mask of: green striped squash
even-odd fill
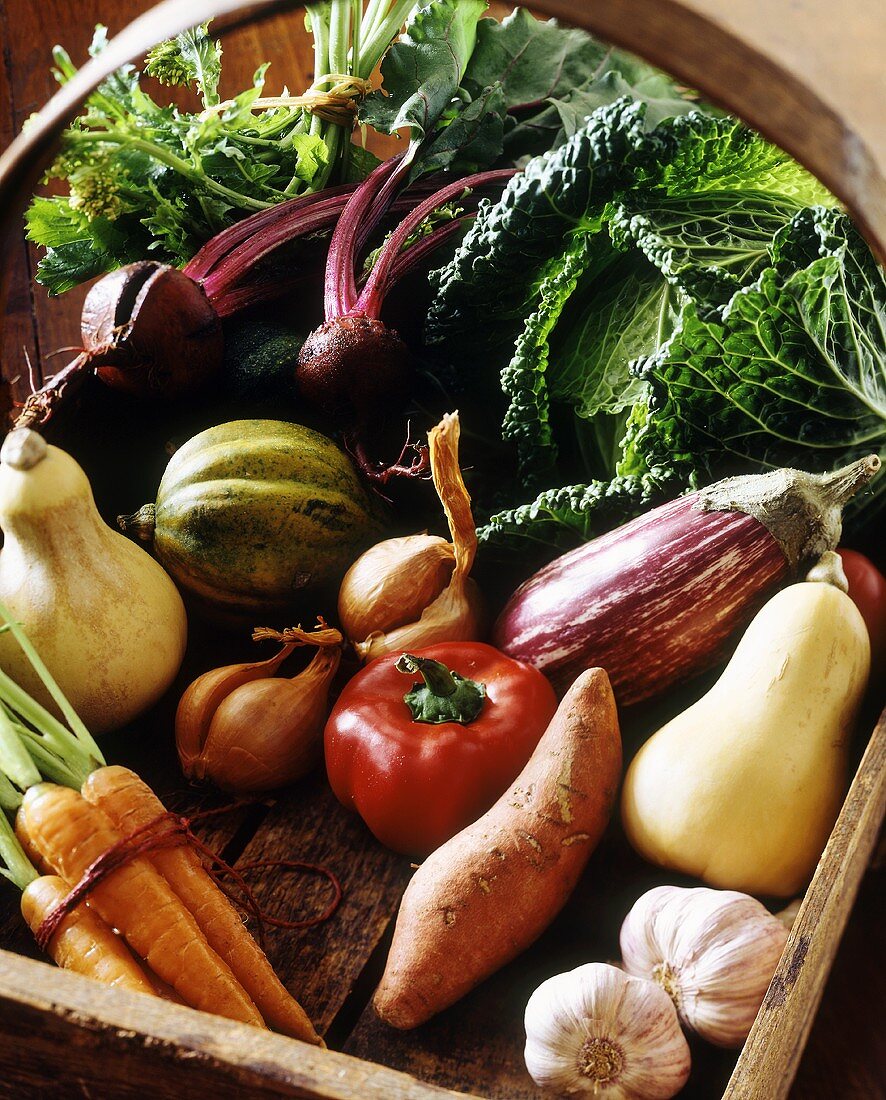
[[[301,425],[271,420],[239,420],[215,426],[193,437],[173,455],[161,480],[153,513],[153,538],[156,555],[175,580],[202,603],[226,615],[284,612],[296,602],[305,589],[335,585],[361,550],[381,534],[380,509],[363,488],[348,457],[328,438]],[[149,508],[139,513],[130,526],[143,529],[150,518]]]

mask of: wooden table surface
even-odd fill
[[[875,865],[868,873],[847,930],[791,1095],[798,1100],[873,1100],[886,1096],[886,1041],[882,1025],[886,968],[884,961],[882,892],[884,872]],[[147,0],[39,0],[0,0],[0,150],[6,146],[28,115],[42,105],[55,88],[50,72],[52,45],[62,42],[75,60],[83,58],[96,21],[109,21],[112,33],[149,5]],[[23,240],[1,259],[12,274],[0,339],[0,353],[4,377],[14,379],[17,395],[27,393],[29,360],[38,379],[45,362],[47,375],[54,369],[50,353],[77,341],[79,309],[84,292],[75,290],[58,300],[50,300],[32,280],[35,257]],[[225,39],[223,92],[230,94],[246,87],[258,62],[272,61],[267,88],[271,95],[286,83],[291,90],[309,85],[311,60],[298,14],[273,19],[259,28],[241,28]]]

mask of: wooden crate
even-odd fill
[[[381,1025],[367,1005],[381,969],[400,895],[411,873],[409,862],[379,847],[357,820],[339,808],[320,777],[313,777],[270,805],[254,806],[200,832],[231,861],[287,856],[329,864],[345,886],[345,901],[333,922],[296,933],[269,930],[267,950],[283,980],[298,995],[333,1049],[326,1051],[152,998],[110,990],[36,960],[36,949],[7,892],[0,901],[0,1060],[0,1096],[196,1097],[279,1096],[373,1100],[465,1095],[521,1100],[539,1096],[522,1064],[522,1009],[531,990],[547,976],[589,960],[616,957],[619,921],[642,890],[675,878],[645,866],[612,828],[566,909],[537,945],[459,1004],[414,1033],[399,1034]],[[882,160],[858,88],[865,78],[865,60],[857,55],[836,87],[833,36],[825,59],[817,41],[827,5],[820,0],[802,0],[788,55],[775,58],[769,46],[784,30],[777,6],[760,0],[616,0],[576,3],[549,0],[532,6],[595,30],[644,54],[747,118],[803,160],[846,200],[875,245],[886,239]],[[693,1073],[683,1097],[778,1100],[787,1094],[882,818],[886,785],[886,711],[876,725],[750,1037],[739,1057],[693,1042]],[[107,742],[108,758],[132,764],[178,810],[187,814],[201,802],[199,793],[185,791],[169,742],[170,701],[142,725],[140,740]],[[295,918],[323,901],[323,885],[309,880],[298,885],[265,871],[253,880],[258,899],[279,915]],[[180,683],[207,665],[207,653],[229,659],[210,639],[197,636]],[[846,20],[847,40],[875,26],[877,10],[866,0]],[[737,13],[760,32],[752,42],[736,22]],[[638,726],[627,735],[637,741],[645,731]]]

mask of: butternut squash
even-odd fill
[[[622,819],[628,838],[642,856],[666,868],[697,876],[713,886],[757,894],[788,896],[799,891],[811,875],[839,811],[846,783],[848,738],[867,682],[870,658],[868,634],[861,615],[849,597],[834,584],[806,581],[786,588],[770,599],[751,623],[716,685],[699,701],[662,727],[640,750],[627,772],[622,799]]]
[[[184,655],[187,627],[184,605],[172,580],[146,552],[106,525],[98,513],[86,475],[72,457],[27,428],[9,433],[0,452],[0,525],[5,539],[0,556],[0,599],[24,628],[55,680],[92,733],[119,729],[155,702],[172,683]],[[58,712],[20,647],[7,633],[0,633],[0,667],[49,710]]]

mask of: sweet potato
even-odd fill
[[[385,972],[373,1000],[377,1013],[388,1024],[405,1030],[419,1025],[453,1003],[525,949],[543,932],[566,902],[610,818],[621,770],[621,743],[615,703],[606,671],[598,668],[585,671],[570,688],[529,761],[513,785],[486,814],[435,851],[416,872],[403,897]]]

